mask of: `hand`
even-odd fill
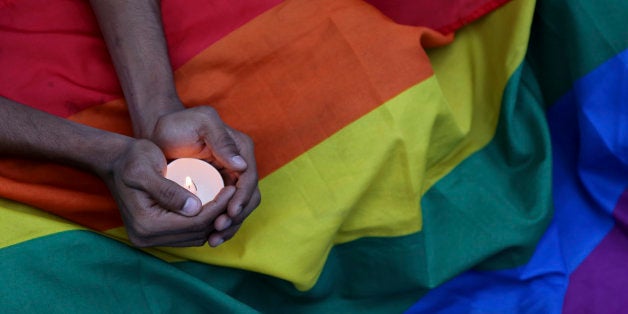
[[[226,187],[235,187],[235,192],[228,203],[227,211],[216,218],[214,225],[216,232],[211,234],[209,238],[210,245],[216,246],[229,239],[237,232],[245,218],[259,205],[261,197],[258,187],[258,178],[254,154],[254,146],[252,140],[244,134],[225,125],[213,108],[206,106],[200,106],[167,114],[159,118],[150,139],[161,148],[167,158],[171,159],[185,157],[192,157],[206,160],[216,167],[222,174]]]
[[[163,177],[163,173],[166,167],[166,160],[159,148],[149,141],[145,140],[131,140],[130,144],[126,146],[113,163],[110,170],[103,177],[119,206],[130,241],[138,247],[161,246],[200,246],[207,242],[217,216],[224,212],[235,191],[234,187],[227,187],[220,192],[214,200],[203,206],[197,197],[177,184]]]
[[[214,110],[205,106],[185,110],[177,95],[162,25],[159,2],[151,1],[121,1],[89,0],[100,25],[126,99],[133,126],[135,137],[152,140],[162,149],[168,158],[193,157],[204,159],[219,168],[228,185],[225,190],[236,189],[228,203],[228,211],[216,219],[215,226],[218,232],[210,236],[210,244],[217,245],[233,236],[242,221],[260,202],[260,195],[257,186],[257,176],[252,141],[243,134],[225,126]]]

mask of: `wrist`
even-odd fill
[[[86,149],[86,151],[91,151],[90,155],[84,163],[93,173],[104,179],[112,174],[119,159],[120,161],[136,140],[129,137],[113,133],[106,133],[100,135],[98,140],[94,142],[94,147]]]
[[[129,103],[128,106],[132,122],[134,134],[136,138],[148,139],[152,138],[157,123],[162,117],[171,113],[183,110],[184,106],[176,94],[172,94],[156,95],[138,100],[135,99],[136,103]]]

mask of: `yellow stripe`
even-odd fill
[[[487,144],[495,133],[503,91],[509,78],[524,59],[534,5],[533,1],[520,0],[512,2],[489,16],[463,29],[450,46],[429,53],[435,70],[435,76],[409,89],[353,123],[264,179],[260,184],[263,196],[262,204],[247,221],[236,237],[217,249],[202,248],[164,249],[171,254],[210,263],[248,269],[292,281],[298,289],[309,289],[314,285],[332,245],[367,236],[400,236],[421,230],[420,196],[464,159]]]
[[[467,134],[458,147],[447,154],[437,163],[430,165],[425,179],[424,192],[472,153],[484,147],[493,137],[497,124],[504,89],[510,77],[523,61],[528,45],[529,33],[535,6],[535,0],[519,0],[511,2],[493,13],[461,30],[452,45],[428,52],[444,99],[445,98],[458,130]],[[438,161],[438,158],[429,157],[430,160]],[[437,156],[443,152],[435,152]]]
[[[323,266],[326,257],[333,244],[338,242],[337,233],[346,221],[365,219],[370,223],[374,217],[359,217],[360,214],[373,215],[372,209],[377,209],[379,223],[371,230],[371,234],[386,235],[419,230],[421,221],[418,206],[422,170],[420,158],[424,155],[428,142],[405,145],[404,140],[411,136],[421,140],[420,134],[407,134],[420,129],[426,129],[430,126],[412,123],[411,131],[400,126],[410,123],[419,111],[434,117],[445,106],[428,105],[421,109],[421,104],[432,104],[440,97],[434,97],[438,90],[435,78],[431,78],[406,91],[357,121],[262,180],[259,185],[263,195],[262,205],[251,215],[235,238],[218,248],[163,248],[172,255],[209,263],[249,269],[292,281],[300,289],[308,289],[314,284]],[[120,237],[124,231],[119,228],[106,233],[114,232]],[[414,160],[408,160],[398,156],[411,156]],[[391,189],[390,185],[398,185],[399,188]]]
[[[415,224],[410,223],[420,211],[419,198],[436,182],[452,170],[463,160],[486,145],[494,135],[498,120],[503,92],[510,77],[523,61],[527,47],[531,22],[534,9],[534,1],[521,0],[513,2],[485,18],[463,29],[451,45],[428,52],[436,76],[410,89],[367,116],[343,130],[358,135],[366,134],[365,146],[381,141],[395,141],[396,149],[380,160],[373,159],[370,165],[380,165],[378,176],[385,175],[389,179],[364,191],[364,197],[354,204],[351,215],[342,225],[335,239],[336,244],[368,236],[400,236],[420,231],[421,223]],[[391,208],[404,205],[390,198],[405,197],[409,201],[404,208]],[[335,146],[342,146],[342,142],[329,144],[325,141],[320,146],[329,145],[327,149],[332,152]],[[412,189],[406,196],[399,189]],[[357,165],[354,170],[365,171],[363,166]],[[372,131],[378,122],[381,130]],[[397,136],[390,137],[386,132],[394,132]],[[353,138],[346,138],[345,142],[352,142]],[[373,120],[386,115],[390,117]],[[368,197],[372,193],[376,193],[373,198]]]
[[[2,231],[2,236],[0,236],[0,248],[6,247],[12,245],[35,238],[64,231],[84,229],[81,226],[74,224],[56,216],[47,213],[32,207],[4,199],[0,199],[0,228]]]
[[[420,196],[439,179],[470,154],[484,146],[492,138],[497,122],[502,93],[508,79],[521,62],[527,45],[528,32],[534,5],[533,1],[519,0],[511,3],[486,18],[463,29],[449,47],[429,52],[435,71],[435,76],[409,89],[339,132],[261,181],[260,185],[264,198],[262,204],[247,221],[236,237],[219,248],[196,248],[151,250],[167,260],[189,259],[252,270],[291,281],[298,288],[304,290],[313,286],[333,245],[366,236],[397,236],[416,232],[421,229]],[[124,238],[123,227],[106,232],[112,236]],[[21,236],[17,242],[26,240],[29,236]],[[23,224],[33,220],[20,218]],[[4,218],[0,226],[6,225]]]
[[[80,230],[87,230],[82,226],[30,206],[0,198],[0,227],[3,231],[0,237],[0,249],[6,247],[33,239],[65,231]],[[143,250],[157,257],[170,262],[183,261],[184,259],[178,256],[174,256],[159,249],[149,248]],[[130,244],[124,228],[122,227],[108,230],[105,235]]]

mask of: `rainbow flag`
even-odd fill
[[[219,247],[134,249],[128,242],[122,220],[104,184],[92,174],[58,164],[0,156],[0,313],[252,313],[259,312],[282,313],[616,313],[625,308],[623,280],[628,259],[626,228],[628,203],[625,122],[628,117],[628,32],[621,21],[628,15],[628,1],[506,0],[254,0],[163,0],[161,4],[165,32],[179,96],[188,107],[211,103],[226,122],[254,138],[263,201],[234,238]],[[84,124],[128,135],[132,133],[124,99],[93,14],[85,0],[0,0],[0,96]]]

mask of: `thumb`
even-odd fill
[[[211,149],[215,158],[226,168],[237,171],[243,171],[247,168],[247,164],[243,157],[240,154],[236,143],[228,129],[223,124],[223,127],[216,127],[206,136],[205,140],[207,144]]]
[[[202,205],[200,199],[195,195],[175,182],[163,177],[159,177],[156,181],[156,187],[153,193],[150,193],[154,200],[158,202],[161,207],[169,211],[177,213],[186,216],[196,216],[201,210]]]

